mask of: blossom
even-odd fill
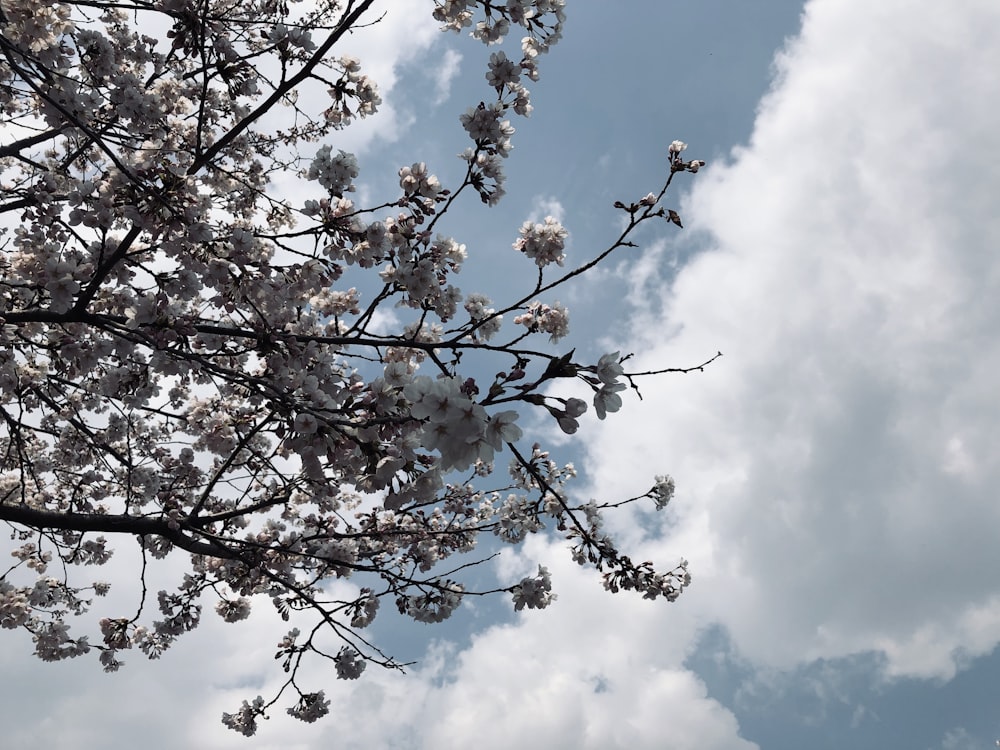
[[[587,408],[586,402],[578,398],[570,398],[565,401],[565,411],[568,417],[575,418],[580,416],[586,412]]]
[[[525,326],[531,332],[542,331],[550,334],[550,341],[556,342],[568,333],[568,310],[558,302],[549,305],[538,302],[533,302],[528,307],[526,312],[515,317],[513,323]]]
[[[328,714],[330,705],[330,700],[326,698],[323,690],[318,692],[302,694],[298,703],[293,707],[287,709],[288,714],[307,723],[311,723]]]
[[[324,145],[318,151],[307,173],[309,179],[318,181],[332,196],[342,196],[344,192],[353,191],[354,187],[351,181],[360,174],[358,164],[354,155],[340,150],[336,156],[331,156],[332,146]]]
[[[576,433],[579,428],[579,423],[577,419],[564,414],[557,417],[557,423],[563,432],[571,435]]]
[[[628,387],[622,383],[615,383],[613,384],[605,384],[596,392],[593,401],[596,413],[599,419],[604,420],[608,412],[616,412],[622,407],[622,401],[618,393]]]
[[[251,704],[244,700],[240,709],[236,714],[223,713],[222,720],[224,725],[246,736],[253,736],[257,729],[256,719],[264,714],[264,699],[258,695]]]
[[[484,437],[485,441],[495,449],[500,451],[504,442],[514,442],[520,439],[522,435],[522,431],[515,423],[518,416],[517,412],[509,410],[495,413],[491,416],[485,430]]]
[[[520,229],[520,236],[513,244],[514,249],[524,253],[535,261],[540,268],[554,262],[561,266],[565,257],[563,252],[565,248],[565,241],[568,236],[567,230],[553,216],[547,216],[542,223],[525,222]]]
[[[617,382],[618,377],[624,373],[624,369],[620,363],[620,352],[616,352],[602,355],[596,367],[595,371],[600,381],[605,384],[613,384]]]
[[[296,415],[293,424],[295,431],[301,434],[307,435],[316,434],[319,424],[318,419],[312,414],[303,412]]]
[[[237,622],[245,619],[249,616],[251,611],[250,600],[245,597],[239,597],[235,599],[222,599],[217,603],[215,608],[217,613],[227,622]]]
[[[489,69],[486,75],[487,80],[490,85],[498,89],[518,83],[520,76],[520,66],[507,58],[504,52],[500,51],[491,54],[489,64]]]
[[[514,133],[514,129],[507,120],[501,120],[504,110],[501,104],[494,102],[488,105],[481,104],[477,107],[468,109],[460,118],[461,123],[473,140],[495,146],[500,153],[504,154],[510,149],[509,138]]]
[[[475,293],[468,295],[463,307],[470,316],[471,321],[476,324],[474,337],[488,342],[500,329],[502,324],[502,315],[495,314],[495,310],[489,306],[492,302],[486,295]]]
[[[406,195],[418,194],[427,198],[435,198],[441,191],[441,184],[436,176],[428,174],[426,165],[422,162],[418,162],[408,167],[402,167],[399,171],[400,185]]]
[[[513,589],[513,599],[516,612],[526,607],[530,609],[541,609],[546,607],[557,597],[552,592],[551,575],[546,567],[539,565],[537,575],[533,577],[525,577]]]
[[[426,593],[405,597],[400,603],[401,610],[418,622],[433,623],[441,622],[448,618],[461,603],[464,587],[460,584],[449,581],[445,581]]]
[[[370,588],[363,588],[361,591],[362,597],[354,608],[355,614],[351,621],[351,627],[356,628],[367,627],[374,619],[380,606],[380,599],[374,594]]]
[[[673,498],[675,491],[675,483],[672,477],[668,475],[659,475],[655,477],[656,483],[649,493],[650,497],[654,500],[657,510],[661,510],[665,508]]]

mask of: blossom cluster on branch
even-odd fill
[[[130,649],[154,659],[201,620],[205,599],[225,623],[243,622],[263,603],[299,625],[310,614],[314,626],[281,634],[276,659],[289,677],[275,697],[249,700],[222,721],[247,736],[283,692],[294,694],[287,713],[309,723],[329,712],[324,692],[299,688],[298,667],[306,656],[331,658],[338,678],[357,679],[369,663],[402,667],[363,635],[386,598],[415,622],[441,622],[468,597],[507,592],[516,610],[544,608],[556,596],[548,569],[492,591],[470,590],[459,574],[484,538],[519,544],[530,534],[551,530],[570,539],[574,559],[603,571],[605,586],[673,600],[690,581],[685,562],[664,574],[621,553],[600,526],[603,511],[632,501],[575,503],[565,489],[573,467],[557,464],[539,444],[523,448],[519,414],[540,407],[567,433],[575,433],[588,402],[558,393],[567,380],[589,388],[598,418],[622,408],[621,392],[635,383],[618,351],[589,364],[531,343],[540,336],[556,342],[568,333],[568,311],[547,294],[624,247],[638,225],[656,219],[681,223],[661,202],[676,172],[696,172],[703,162],[680,160],[681,142],[670,144],[661,191],[626,205],[622,232],[589,260],[565,272],[567,230],[553,218],[523,224],[513,244],[538,273],[521,298],[502,304],[454,285],[469,249],[444,232],[445,218],[467,191],[492,206],[504,195],[503,161],[511,153],[512,118],[533,109],[525,82],[539,79],[539,57],[561,38],[564,0],[434,0],[426,5],[446,30],[467,30],[488,45],[498,45],[518,26],[524,34],[519,55],[490,53],[485,78],[493,94],[458,118],[469,138],[462,181],[447,188],[424,162],[399,167],[399,193],[371,206],[354,202],[359,160],[337,146],[337,132],[377,111],[382,99],[360,60],[338,53],[346,34],[378,19],[376,0],[131,0],[74,2],[0,1],[0,519],[10,530],[13,563],[0,574],[0,628],[28,630],[39,658],[54,661],[96,651],[105,670],[117,670]],[[123,537],[137,539],[143,563],[136,611],[101,618],[92,633],[76,635],[71,627],[109,588],[78,569],[106,564]],[[147,566],[167,557],[187,560],[177,588],[145,601]],[[674,494],[673,480],[662,475],[643,497],[662,509]],[[277,178],[300,180],[295,191],[277,190]],[[494,472],[496,459],[506,452],[510,470]],[[331,636],[340,644],[334,656],[323,649]]]

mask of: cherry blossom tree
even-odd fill
[[[603,420],[638,378],[618,351],[587,364],[555,346],[568,333],[568,312],[551,293],[626,246],[641,223],[681,219],[661,203],[675,175],[704,165],[682,159],[683,142],[665,148],[663,186],[637,201],[616,203],[622,231],[589,259],[565,271],[567,230],[553,218],[523,224],[512,239],[535,278],[518,298],[501,304],[453,285],[468,248],[445,233],[447,218],[475,195],[491,207],[501,199],[513,131],[508,118],[531,113],[527,83],[538,79],[540,58],[561,36],[564,0],[427,0],[427,10],[449,31],[466,31],[496,49],[486,59],[485,99],[459,116],[467,135],[462,182],[446,187],[422,162],[400,167],[397,192],[367,206],[351,199],[360,170],[356,157],[336,147],[341,131],[377,111],[381,96],[359,60],[338,53],[347,34],[380,19],[375,0],[138,0],[61,2],[0,0],[0,517],[9,531],[12,564],[0,568],[0,626],[29,632],[38,658],[51,661],[95,652],[105,670],[117,670],[129,649],[155,658],[199,622],[205,605],[228,623],[247,619],[253,606],[274,607],[294,627],[275,634],[278,664],[288,675],[278,695],[247,701],[222,721],[246,736],[279,698],[293,716],[311,722],[328,712],[323,690],[297,682],[305,657],[332,659],[338,678],[357,679],[369,663],[401,669],[364,634],[384,601],[418,622],[441,622],[469,596],[507,593],[517,610],[545,607],[555,595],[546,568],[508,587],[475,591],[463,583],[463,569],[492,556],[476,547],[489,538],[516,545],[535,532],[562,534],[574,559],[601,572],[605,587],[673,601],[690,581],[684,561],[665,573],[629,559],[602,530],[603,511],[645,498],[662,509],[674,494],[673,480],[662,475],[642,497],[579,502],[565,488],[575,471],[523,436],[520,415],[542,409],[568,434],[591,404]],[[130,539],[142,553],[134,610],[87,620],[109,587],[83,569],[106,564]],[[146,598],[148,568],[182,560],[186,569],[175,588]],[[524,35],[518,53],[499,51],[514,26]]]

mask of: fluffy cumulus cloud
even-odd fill
[[[512,625],[493,628],[475,639],[470,649],[462,653],[448,683],[434,693],[430,714],[436,718],[423,746],[531,747],[568,748],[729,748],[749,750],[757,746],[737,738],[737,724],[731,713],[706,696],[705,686],[695,675],[679,667],[695,628],[681,617],[669,625],[660,605],[629,596],[610,602],[590,572],[580,571],[562,549],[541,549],[541,544],[530,544],[527,557],[544,560],[559,588],[559,599],[544,612],[529,613]]]
[[[994,542],[1000,511],[994,492],[1000,478],[1000,411],[995,385],[1000,356],[996,333],[1000,320],[1000,217],[994,203],[1000,188],[1000,116],[991,98],[1000,56],[992,31],[1000,21],[1000,7],[985,0],[942,9],[895,0],[879,3],[815,1],[807,6],[802,34],[779,56],[776,86],[762,103],[752,140],[725,165],[701,173],[681,212],[692,229],[708,237],[710,246],[679,272],[659,309],[646,304],[637,314],[635,368],[696,363],[719,348],[727,355],[704,374],[648,384],[642,409],[625,410],[588,447],[599,494],[646,489],[620,486],[625,478],[667,466],[678,479],[681,521],[670,539],[690,556],[697,584],[686,595],[705,617],[726,625],[741,652],[756,662],[783,668],[804,660],[875,650],[885,652],[889,674],[949,677],[963,659],[990,651],[1000,638],[1000,547]],[[653,279],[640,298],[660,298]]]

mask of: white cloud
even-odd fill
[[[436,694],[433,714],[438,720],[426,737],[427,746],[528,747],[569,748],[627,747],[632,748],[750,748],[755,746],[737,737],[737,724],[730,712],[706,696],[706,688],[697,677],[679,666],[697,626],[687,617],[671,617],[670,608],[632,596],[608,597],[593,571],[577,568],[561,545],[547,548],[535,541],[527,546],[527,558],[538,559],[550,569],[560,597],[545,612],[529,612],[512,625],[492,628],[475,639],[471,648],[461,653],[451,681]]]
[[[975,739],[964,727],[956,727],[946,732],[941,742],[940,746],[941,750],[985,750],[986,747],[984,743]]]
[[[565,221],[566,210],[562,203],[555,196],[535,196],[533,203],[533,207],[529,215],[527,220],[536,223],[543,222],[545,218],[550,216],[560,222]]]
[[[452,82],[461,70],[462,54],[452,48],[445,51],[445,52],[435,76],[436,91],[435,104],[439,105],[445,102],[450,96]]]
[[[345,37],[336,53],[351,55],[361,60],[362,72],[376,82],[383,102],[375,115],[336,134],[333,140],[338,148],[357,153],[365,151],[376,138],[394,141],[413,123],[413,115],[400,107],[395,90],[401,68],[427,52],[441,37],[439,26],[424,3],[381,2],[376,4],[365,18],[369,21],[378,21]]]
[[[598,496],[625,496],[645,490],[653,473],[667,469],[677,477],[682,524],[670,541],[692,559],[695,584],[687,596],[703,614],[726,625],[740,650],[757,662],[785,668],[801,661],[881,648],[888,656],[889,673],[947,677],[966,659],[987,652],[1000,640],[1000,547],[993,542],[1000,515],[993,493],[1000,475],[1000,411],[994,385],[1000,358],[998,277],[1000,117],[991,99],[1000,53],[989,32],[1000,20],[1000,9],[992,2],[967,3],[944,11],[897,0],[875,4],[839,1],[809,4],[802,34],[780,58],[780,79],[760,110],[752,142],[728,164],[700,173],[682,211],[687,227],[711,234],[712,246],[681,271],[669,293],[665,314],[651,306],[637,316],[635,369],[694,364],[719,348],[727,355],[704,374],[647,383],[643,402],[609,420],[588,447]],[[644,291],[657,292],[654,275]]]

